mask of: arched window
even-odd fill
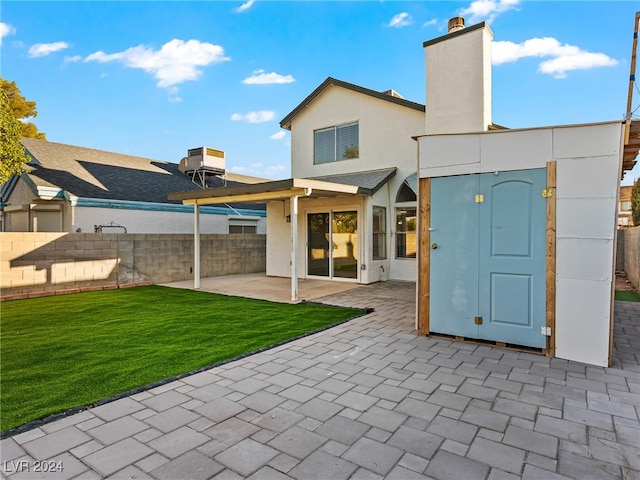
[[[396,258],[402,258],[407,259],[416,258],[417,246],[417,236],[416,231],[417,218],[415,205],[398,205],[396,208],[396,224],[395,228],[396,248]],[[398,190],[396,197],[396,203],[401,204],[411,203],[417,201],[417,172],[406,178]]]
[[[396,203],[409,202],[413,202],[417,201],[417,172],[407,177],[399,189],[396,198]]]

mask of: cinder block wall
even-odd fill
[[[622,229],[617,233],[622,234],[624,241],[624,270],[626,273],[628,279],[640,293],[640,226],[636,227]]]
[[[105,234],[83,233],[0,233],[0,299],[33,297],[61,293],[186,280],[193,278],[193,236],[188,234]],[[263,272],[266,268],[266,235],[205,234],[201,236],[201,277],[247,273]]]

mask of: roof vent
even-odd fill
[[[448,33],[451,33],[465,28],[465,22],[463,17],[458,16],[451,18],[448,22]]]
[[[397,98],[404,99],[404,97],[393,89],[389,89],[380,93],[391,96]]]

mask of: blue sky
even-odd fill
[[[463,15],[468,26],[486,20],[494,33],[493,62],[493,122],[513,128],[622,120],[626,112],[634,18],[639,3],[631,1],[538,1],[516,0],[446,1],[318,1],[312,2],[259,0],[174,2],[166,1],[41,2],[3,0],[0,15],[2,77],[17,83],[26,99],[37,101],[38,115],[33,121],[52,141],[177,162],[193,147],[204,146],[225,150],[229,171],[275,179],[290,176],[290,134],[279,127],[279,122],[329,76],[379,91],[392,88],[409,100],[425,103],[425,79],[423,42],[445,34],[448,18]],[[639,166],[622,181],[626,185],[640,176]],[[636,89],[633,108],[640,104],[640,95]]]

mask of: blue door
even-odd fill
[[[540,193],[546,186],[546,169],[518,171],[436,178],[431,180],[431,224],[430,331],[434,332],[540,348],[546,347],[546,337],[541,334],[541,327],[546,325],[546,200]]]

